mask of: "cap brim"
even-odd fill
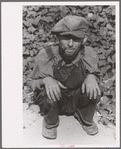
[[[92,41],[91,38],[91,36],[89,34],[82,31],[77,30],[79,31],[75,31],[63,32],[59,33],[59,35],[73,35],[75,37],[80,38],[84,38],[86,35],[90,41]]]
[[[59,35],[72,35],[78,38],[83,38],[85,36],[85,32],[81,31],[77,30],[79,31],[75,31],[63,32],[59,33]]]

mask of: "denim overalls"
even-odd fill
[[[75,111],[76,109],[76,102],[75,98],[74,98],[77,91],[77,89],[81,87],[84,80],[86,76],[86,72],[85,71],[84,66],[81,59],[80,60],[78,63],[78,66],[77,66],[73,64],[69,66],[63,65],[62,67],[62,60],[59,61],[58,64],[57,64],[53,66],[54,74],[54,78],[60,82],[65,86],[68,88],[66,89],[61,89],[61,96],[62,94],[61,99],[59,105],[59,107],[60,113],[64,113],[69,114]]]
[[[74,115],[76,111],[76,118],[80,121],[84,121],[82,122],[88,125],[91,125],[93,121],[93,118],[97,103],[100,99],[100,96],[97,96],[97,99],[93,99],[91,100],[87,97],[86,93],[82,93],[82,84],[84,81],[87,75],[86,70],[83,63],[82,59],[80,59],[77,66],[73,64],[69,66],[65,65],[62,66],[62,60],[61,60],[53,65],[53,73],[54,79],[58,80],[59,81],[65,86],[68,88],[66,89],[61,89],[61,95],[62,95],[60,100],[55,102],[49,99],[48,98],[44,89],[43,92],[39,93],[37,97],[37,101],[40,107],[41,113],[44,117],[46,123],[46,127],[49,128],[51,128],[57,126],[59,123],[59,114],[66,115]]]

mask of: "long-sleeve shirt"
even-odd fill
[[[30,74],[28,78],[27,79],[27,84],[34,92],[37,87],[40,91],[43,86],[43,78],[48,77],[48,76],[53,77],[53,67],[54,61],[48,57],[48,55],[45,49],[43,48],[39,53],[35,59],[35,66],[33,70]],[[88,74],[93,74],[100,78],[100,70],[98,68],[98,58],[96,53],[91,47],[85,46],[80,52],[77,56],[72,63],[73,64],[77,65],[80,58],[83,62],[86,70]],[[60,55],[59,54],[59,46],[57,45],[55,46],[51,46],[52,51],[56,58],[56,60],[57,62],[62,59]],[[65,62],[63,61],[62,65],[65,65]]]

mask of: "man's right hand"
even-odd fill
[[[43,83],[45,86],[46,92],[49,99],[55,101],[60,100],[61,96],[61,89],[59,88],[67,89],[67,87],[66,87],[60,83],[60,82],[56,80],[51,77],[46,77],[43,79]]]

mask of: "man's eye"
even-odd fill
[[[64,36],[64,39],[70,39],[70,37],[68,36]]]
[[[82,39],[69,35],[65,36],[67,35],[61,37],[63,38],[61,39],[68,40],[72,39],[73,41],[80,42],[81,40]]]
[[[73,40],[78,42],[79,40],[79,42],[82,41],[78,38],[73,38]]]

